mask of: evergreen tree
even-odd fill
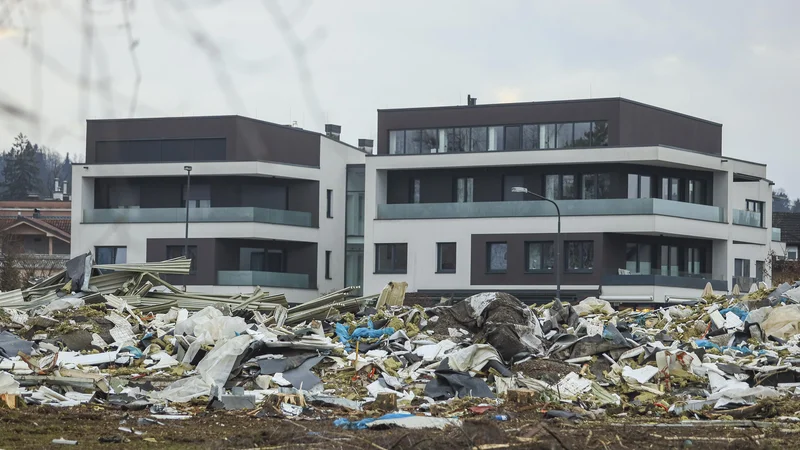
[[[23,200],[27,198],[29,193],[34,193],[38,192],[38,182],[39,168],[36,155],[38,148],[30,143],[26,136],[21,133],[14,138],[16,139],[11,149],[4,155],[5,163],[3,170],[3,184],[6,189],[5,194],[6,199],[11,200]]]

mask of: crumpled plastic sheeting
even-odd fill
[[[448,364],[451,369],[460,372],[473,372],[479,370],[491,361],[502,363],[500,356],[495,348],[488,344],[475,344],[448,355]]]
[[[384,336],[391,336],[396,331],[390,327],[379,329],[374,329],[371,321],[370,320],[367,327],[356,328],[351,335],[347,326],[341,323],[336,323],[336,333],[342,343],[347,344],[351,341],[365,338],[369,339]]]
[[[13,376],[5,372],[0,372],[0,394],[19,394],[20,390],[19,389],[20,384],[15,380]]]
[[[764,321],[760,324],[763,331],[766,335],[770,335],[781,339],[785,339],[789,336],[796,334],[800,331],[800,305],[786,305],[772,308],[772,310]]]
[[[178,336],[186,334],[194,336],[200,336],[207,332],[211,340],[216,341],[231,338],[245,331],[249,327],[242,317],[230,316],[225,316],[219,309],[209,306],[194,314],[185,320],[177,322],[175,329],[175,335]]]
[[[609,302],[604,300],[601,300],[595,297],[588,297],[573,307],[574,311],[580,316],[584,316],[590,314],[598,314],[611,315],[615,313],[615,311]]]
[[[151,393],[151,398],[168,400],[173,402],[182,403],[190,401],[194,398],[209,394],[212,386],[223,386],[230,375],[237,357],[246,349],[252,340],[250,335],[241,335],[217,344],[203,359],[197,366],[198,375],[178,380],[159,392]]]

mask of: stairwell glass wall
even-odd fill
[[[363,166],[352,166],[347,168],[346,216],[345,273],[345,286],[363,286],[364,253],[364,231],[365,199],[364,195],[365,187],[365,170]],[[359,289],[355,295],[361,295],[361,289]]]

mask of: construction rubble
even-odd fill
[[[29,288],[0,294],[0,408],[92,406],[146,412],[153,423],[189,419],[206,410],[240,411],[251,416],[327,421],[339,428],[355,430],[391,427],[443,429],[475,415],[506,421],[537,414],[540,418],[571,421],[632,420],[641,415],[649,420],[729,420],[800,421],[800,413],[782,414],[778,405],[800,394],[800,285],[754,286],[750,293],[715,296],[709,290],[702,299],[645,310],[626,309],[592,297],[573,305],[558,301],[532,307],[505,293],[489,292],[430,308],[404,305],[405,283],[391,283],[378,295],[354,298],[351,287],[291,308],[283,295],[261,291],[231,296],[188,293],[161,278],[190,272],[190,260],[183,258],[144,264],[94,265],[89,253],[69,261],[66,270]]]

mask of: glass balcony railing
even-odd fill
[[[508,201],[504,202],[440,203],[394,204],[378,205],[377,218],[392,220],[415,219],[480,218],[499,217],[556,216],[556,211],[551,203],[543,201]],[[658,199],[596,199],[594,200],[559,200],[558,203],[562,216],[634,215],[660,215],[715,222],[726,222],[724,208],[712,206]]]
[[[781,229],[779,228],[772,228],[772,241],[777,242],[781,242]]]
[[[312,214],[308,212],[272,209],[252,207],[214,207],[210,208],[189,208],[189,222],[252,222],[311,227],[312,223]],[[83,223],[183,223],[186,219],[186,208],[164,208],[124,209],[88,209],[83,211]]]
[[[755,227],[762,227],[761,218],[761,213],[757,212],[743,210],[733,209],[733,213],[732,217],[733,221],[733,224],[740,225]]]
[[[678,272],[677,275],[666,275],[657,273],[651,274],[634,274],[626,275],[612,274],[603,276],[602,280],[602,284],[608,286],[658,286],[695,289],[703,289],[707,283],[711,282],[713,290],[726,291],[727,287],[726,281],[722,280],[712,279],[712,275],[708,273],[698,273]]]
[[[218,285],[227,286],[251,286],[274,287],[306,289],[310,287],[310,278],[308,274],[296,273],[253,271],[217,271],[217,278]]]

